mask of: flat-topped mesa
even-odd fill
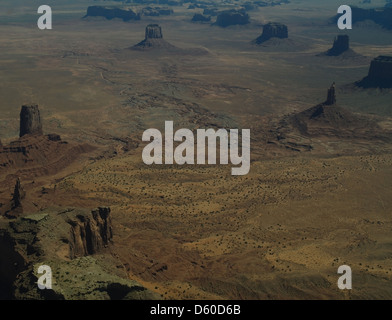
[[[222,27],[227,27],[233,25],[242,25],[249,24],[250,22],[250,18],[248,14],[242,9],[237,10],[235,9],[231,9],[233,10],[229,10],[223,11],[218,14],[216,22],[213,24]]]
[[[373,59],[370,65],[369,71],[367,76],[360,81],[355,84],[358,86],[368,88],[392,88],[392,56],[378,56],[377,58]]]
[[[337,35],[334,40],[333,47],[326,52],[326,55],[331,56],[338,56],[345,52],[349,50],[349,36],[347,35]]]
[[[336,102],[335,84],[335,83],[334,82],[328,90],[327,93],[327,99],[324,104],[327,105],[334,105]]]
[[[150,39],[161,39],[163,38],[162,31],[161,27],[157,24],[151,24],[147,26],[145,32],[145,40]]]
[[[122,19],[124,22],[132,20],[140,20],[140,14],[136,14],[133,10],[129,9],[122,9],[114,7],[114,8],[110,7],[96,6],[89,6],[87,10],[87,14],[82,18],[93,17],[104,17],[109,20],[116,18]]]
[[[369,70],[368,77],[375,80],[390,82],[392,81],[392,56],[379,56],[372,61]]]
[[[25,105],[21,107],[20,118],[20,132],[19,136],[21,137],[27,134],[42,135],[43,133],[42,129],[42,125],[38,105]]]
[[[202,14],[198,13],[196,13],[191,20],[193,22],[210,22],[211,20],[211,16],[206,16]]]
[[[267,41],[272,38],[277,38],[284,39],[288,38],[288,28],[286,25],[279,23],[275,22],[271,22],[269,23],[264,25],[263,28],[263,33],[257,38],[252,42],[256,44],[261,44]]]

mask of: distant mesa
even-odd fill
[[[93,17],[103,17],[109,20],[116,18],[124,20],[122,21],[140,20],[140,14],[136,14],[133,10],[129,9],[122,9],[114,7],[94,6],[89,6],[87,10],[87,14],[82,18]]]
[[[213,24],[222,27],[227,27],[233,25],[245,25],[250,23],[250,18],[249,16],[244,9],[238,9],[240,10],[233,9],[231,10],[223,11],[218,14],[216,22]]]
[[[38,135],[43,135],[42,126],[38,105],[25,105],[21,107],[20,118],[20,132],[19,136],[22,137],[27,134]]]
[[[163,39],[162,28],[157,24],[148,24],[145,30],[145,39],[139,43],[132,47],[132,49],[141,50],[162,49],[162,48],[167,49],[174,49],[175,47],[168,42]]]
[[[191,21],[194,22],[210,22],[211,20],[211,16],[206,16],[202,14],[198,13],[194,15]]]
[[[245,10],[250,11],[258,9],[259,5],[258,4],[254,2],[248,1],[241,5],[243,6]]]
[[[197,2],[192,0],[193,1],[174,0],[127,0],[127,3],[140,4],[149,4],[156,3],[161,5],[178,6],[182,6],[184,2]],[[122,0],[116,0],[119,1],[124,1]]]
[[[370,65],[369,71],[367,76],[361,80],[355,83],[357,87],[370,88],[392,88],[392,56],[378,56],[377,58],[373,59]]]
[[[271,22],[264,25],[262,34],[251,43],[258,45],[259,45],[264,43],[273,38],[283,39],[287,39],[288,37],[288,28],[285,24],[275,22]]]
[[[150,6],[143,8],[141,11],[141,15],[146,16],[159,16],[164,15],[166,16],[170,15],[174,13],[173,9],[169,8],[159,7],[151,7]]]
[[[219,10],[216,8],[205,8],[203,11],[203,15],[212,16],[217,16],[219,14]]]
[[[200,9],[204,9],[208,8],[208,5],[204,3],[194,3],[190,5],[189,4],[188,9],[195,9],[199,8]]]

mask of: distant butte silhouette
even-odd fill
[[[358,87],[369,88],[392,88],[392,56],[378,56],[377,58],[373,59],[370,65],[369,71],[367,76],[361,80],[355,83]]]
[[[273,38],[285,39],[288,38],[288,28],[286,25],[279,23],[275,22],[271,22],[269,23],[264,25],[262,34],[259,37],[252,41],[252,43],[258,45],[263,43]]]
[[[163,39],[162,28],[157,24],[148,24],[145,30],[145,39],[139,43],[132,47],[132,49],[140,50],[163,49],[175,49],[176,47],[172,45],[168,42]]]

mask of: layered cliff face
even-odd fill
[[[15,299],[96,299],[100,300],[121,299],[160,299],[160,296],[148,290],[136,282],[127,279],[126,270],[118,268],[118,262],[108,251],[113,234],[110,212],[110,208],[99,208],[92,211],[74,208],[52,208],[12,220],[0,219],[0,282],[0,298]],[[40,275],[37,273],[39,265],[46,265],[51,268],[53,277],[51,289],[40,290],[37,285],[37,280]]]
[[[109,20],[116,18],[121,19],[124,21],[139,20],[140,20],[140,15],[135,13],[133,10],[129,9],[124,9],[107,7],[99,6],[89,6],[86,15],[82,18],[93,17],[103,17]]]
[[[90,255],[98,252],[108,245],[113,236],[111,219],[110,214],[110,208],[99,208],[92,211],[91,216],[79,215],[68,220],[68,222],[71,226],[70,256],[73,258]]]
[[[261,35],[252,42],[255,44],[262,44],[267,41],[273,38],[284,39],[288,38],[288,28],[286,25],[279,23],[275,22],[271,22],[269,23],[264,25],[263,27],[263,31]]]
[[[43,133],[41,120],[40,113],[38,105],[32,105],[28,106],[24,105],[26,106],[22,106],[20,114],[20,132],[19,136],[22,137],[27,134],[42,135]]]
[[[146,27],[145,34],[145,39],[162,39],[163,37],[162,33],[162,29],[159,25],[155,24],[151,24]]]
[[[356,83],[357,86],[367,88],[392,88],[392,56],[378,56],[377,58],[373,59],[370,65],[368,76],[357,82]]]

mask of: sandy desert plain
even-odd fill
[[[10,165],[0,167],[0,224],[3,228],[16,219],[8,219],[2,210],[11,199],[17,177],[26,193],[19,218],[42,212],[54,215],[68,208],[110,207],[114,238],[105,249],[88,257],[72,258],[68,253],[68,244],[55,239],[56,228],[48,229],[45,252],[52,252],[53,256],[43,254],[32,263],[26,252],[25,267],[43,261],[53,261],[55,291],[74,299],[92,298],[76,285],[73,263],[93,260],[109,274],[134,281],[164,299],[392,299],[392,89],[358,88],[352,84],[367,75],[371,60],[380,55],[392,55],[392,32],[370,21],[355,24],[352,30],[341,31],[331,21],[341,1],[293,1],[289,3],[250,11],[251,23],[223,28],[206,23],[191,23],[192,15],[202,9],[187,9],[189,4],[173,7],[174,15],[143,18],[138,21],[107,20],[103,18],[83,18],[89,5],[123,5],[112,1],[45,1],[53,9],[53,30],[38,30],[36,10],[42,1],[3,0],[0,4],[0,138],[3,146],[19,138],[19,114],[21,105],[37,103],[40,109],[44,133],[56,133],[69,142],[67,150],[41,152],[39,148],[24,162],[13,161]],[[231,176],[231,165],[144,165],[141,155],[145,143],[141,141],[143,131],[149,128],[164,129],[164,120],[173,120],[175,128],[235,128],[251,130],[251,169],[247,176]],[[320,127],[316,134],[306,135],[290,126],[290,117],[323,102],[333,81],[336,85],[337,105],[356,117],[377,124],[374,132],[350,130],[350,125],[337,125],[331,132]],[[128,49],[143,40],[145,27],[153,22],[161,25],[164,40],[181,49],[139,51]],[[250,42],[262,33],[263,25],[271,20],[288,25],[289,39],[257,47]],[[3,238],[1,246],[0,280],[3,298],[12,298],[18,273],[10,271],[7,253],[10,249]],[[315,56],[330,49],[337,34],[349,34],[351,47],[362,59]],[[349,265],[353,273],[353,290],[339,290],[337,268],[344,264]],[[385,6],[385,0],[364,4],[354,2],[364,8]],[[101,274],[91,272],[89,277],[99,282]]]

